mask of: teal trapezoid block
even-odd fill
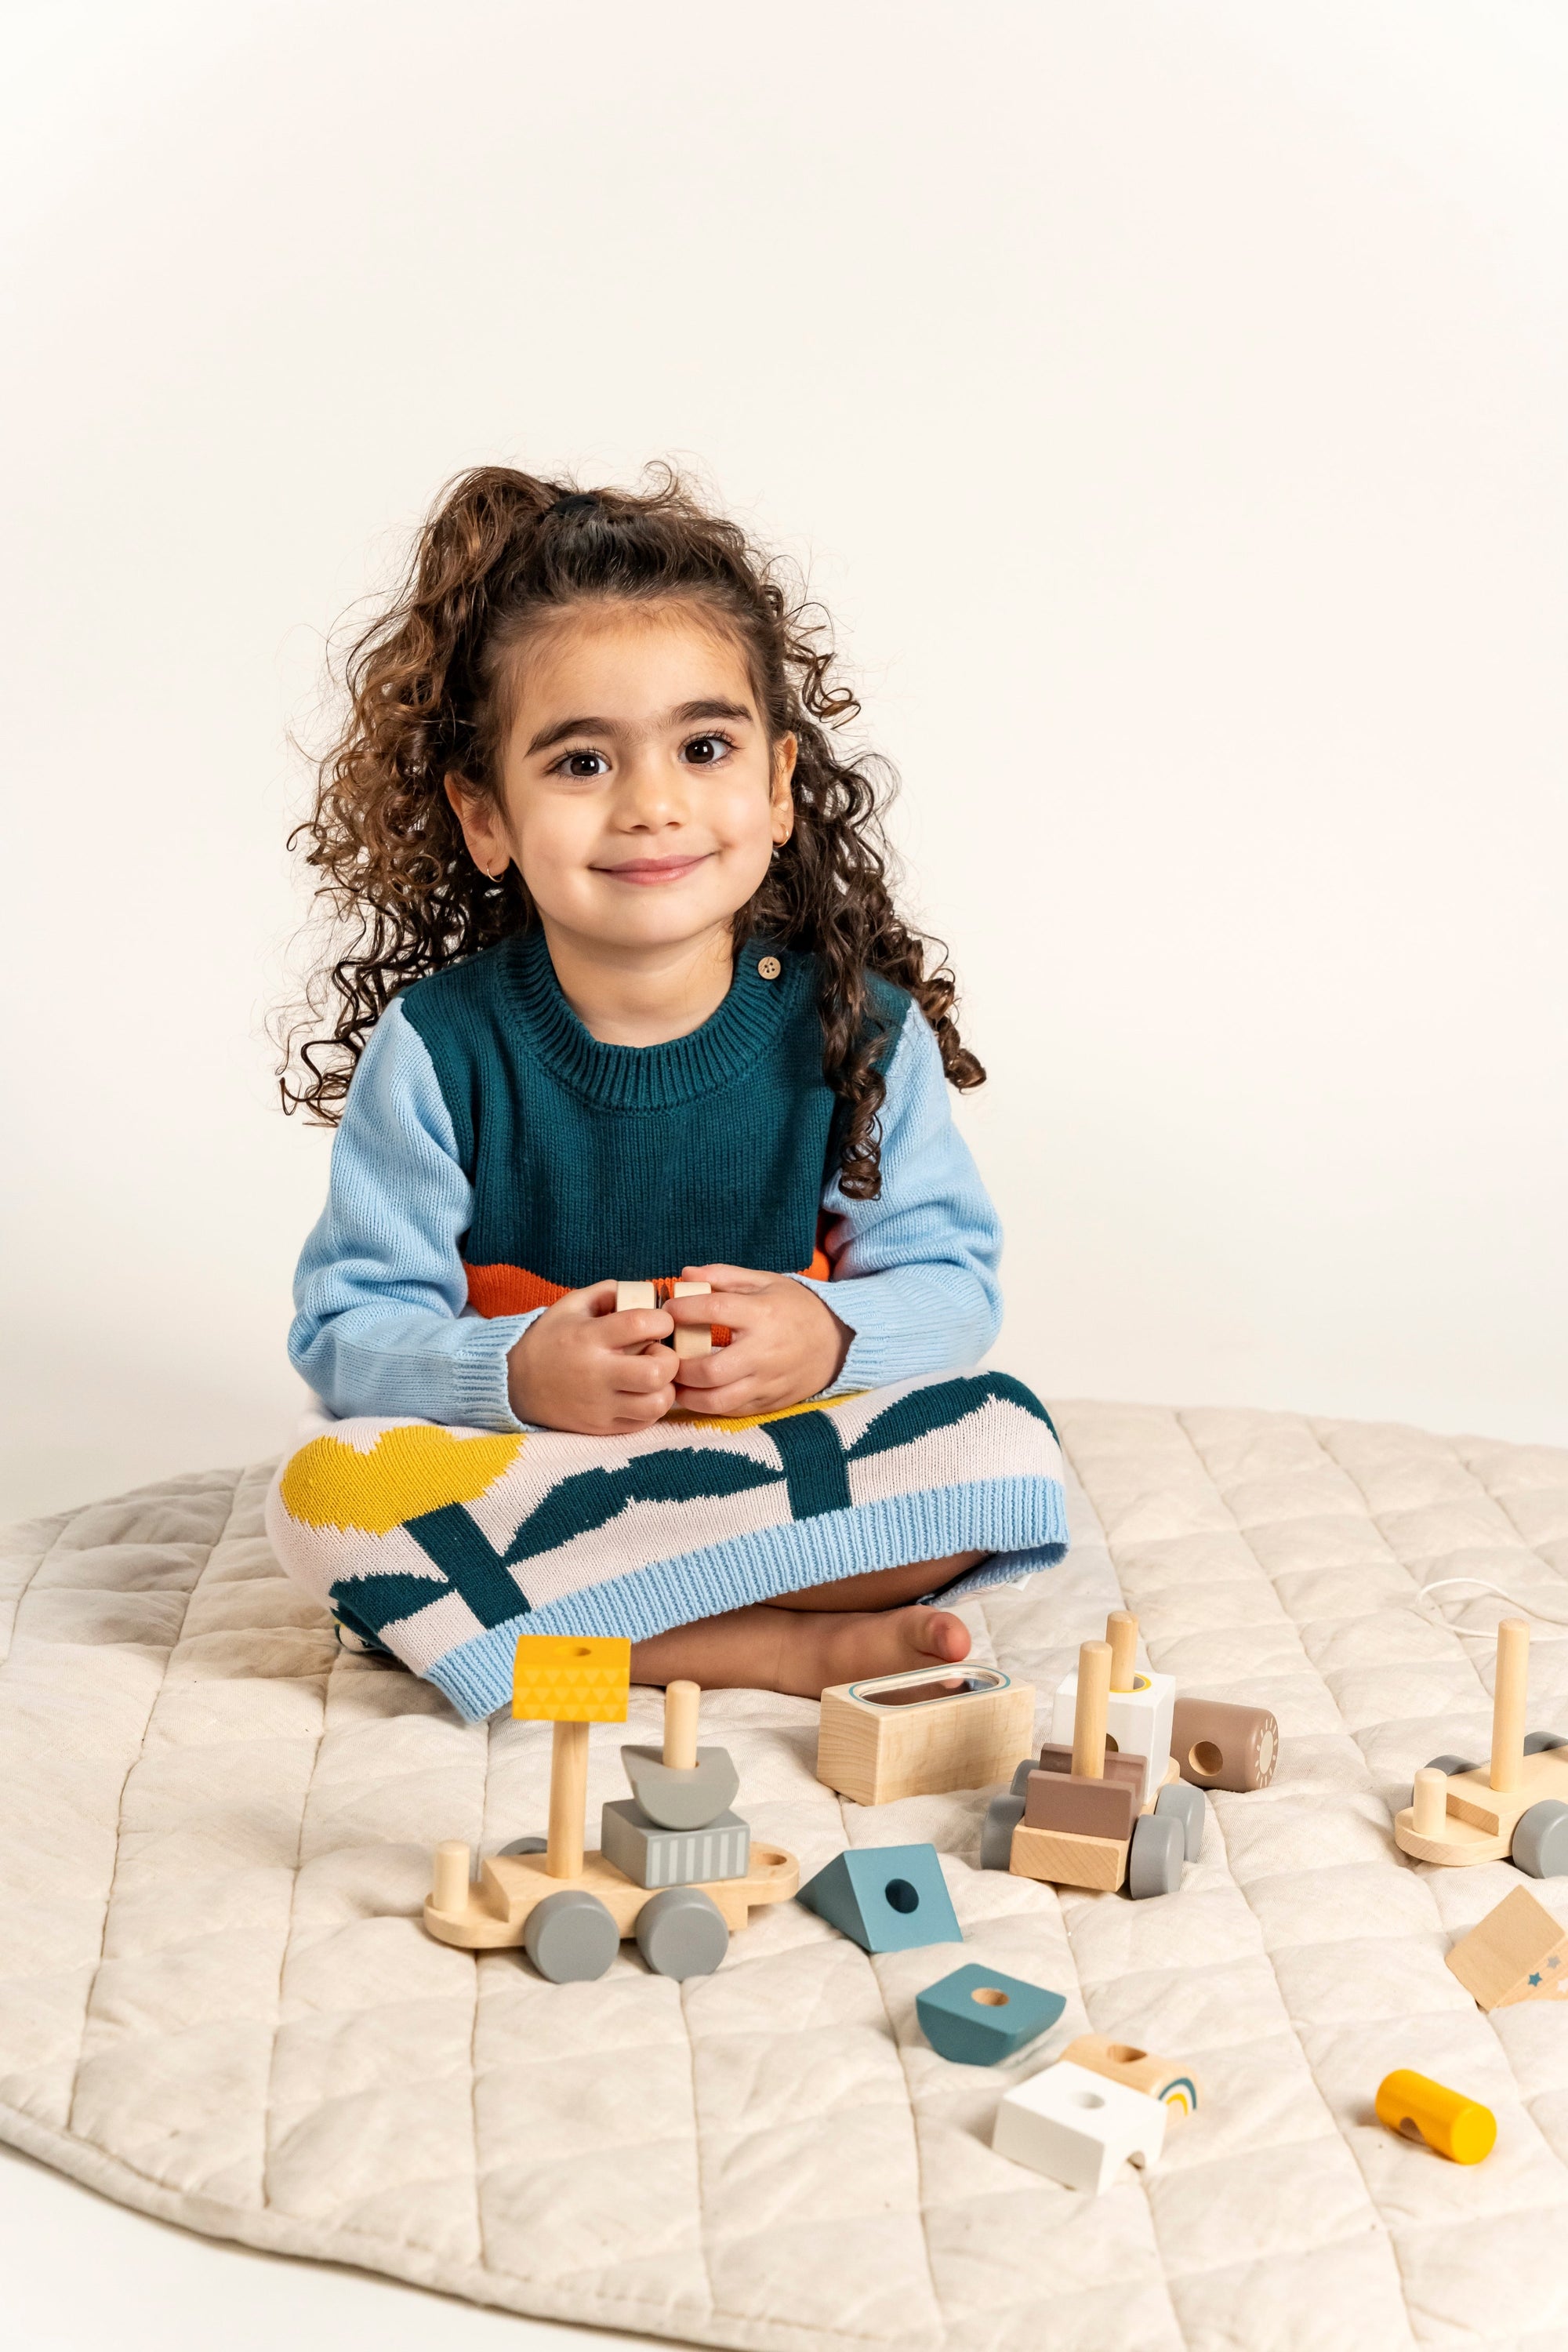
[[[845,1850],[799,1890],[798,1899],[868,1952],[893,1951],[963,1939],[933,1845],[925,1844]]]
[[[916,1996],[918,2022],[934,2050],[949,2061],[971,2064],[994,2064],[1014,2056],[1057,2021],[1067,2005],[1062,1995],[975,1963],[961,1968]]]

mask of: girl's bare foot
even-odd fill
[[[962,1620],[949,1611],[917,1602],[910,1596],[942,1585],[983,1557],[974,1554],[845,1580],[843,1584],[790,1596],[779,1603],[757,1604],[679,1627],[632,1647],[632,1679],[658,1685],[685,1676],[708,1688],[738,1687],[767,1688],[814,1698],[833,1684],[915,1668],[924,1664],[956,1664],[969,1654],[971,1638]],[[848,1599],[884,1605],[845,1607]]]

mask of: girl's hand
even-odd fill
[[[730,1345],[679,1364],[675,1398],[686,1410],[726,1417],[765,1412],[804,1401],[832,1383],[841,1369],[853,1335],[816,1295],[791,1277],[722,1265],[683,1267],[681,1279],[709,1282],[710,1295],[672,1299],[668,1312],[674,1322],[697,1326],[716,1320],[733,1333]]]
[[[572,1293],[553,1303],[529,1328],[509,1353],[509,1397],[519,1421],[577,1433],[611,1436],[637,1433],[657,1423],[674,1404],[676,1360],[667,1341],[674,1329],[670,1315],[661,1308],[615,1311],[616,1283],[609,1279]]]

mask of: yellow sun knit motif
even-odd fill
[[[279,1485],[280,1499],[292,1518],[307,1525],[384,1535],[410,1517],[455,1503],[467,1504],[479,1497],[515,1460],[525,1440],[520,1435],[457,1436],[440,1426],[416,1425],[384,1431],[367,1453],[328,1434],[312,1440],[289,1461]]]

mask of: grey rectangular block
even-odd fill
[[[609,1801],[602,1809],[601,1850],[606,1858],[637,1885],[649,1889],[745,1876],[749,1864],[750,1825],[731,1811],[721,1813],[705,1828],[694,1831],[668,1830],[655,1823],[632,1799]]]

